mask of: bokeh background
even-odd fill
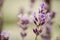
[[[17,16],[21,7],[23,7],[26,14],[30,8],[29,9],[30,4],[29,0],[4,0],[4,3],[2,7],[3,17],[3,27],[2,31],[9,32],[7,31],[11,32],[10,39],[8,40],[22,40],[21,35],[20,37],[20,33],[21,29],[17,26],[17,22],[18,18]],[[59,27],[60,21],[60,0],[52,0],[51,3],[51,9],[56,12],[56,17],[54,19],[54,24],[52,28],[53,28],[52,32],[51,36],[52,34],[52,40],[53,40],[57,39],[55,38],[59,36],[60,38],[60,25]],[[27,28],[29,29],[25,31],[28,33],[28,34],[26,38],[24,39],[27,40],[34,40],[35,35],[32,30],[33,26],[32,25],[31,27],[32,23],[29,28]],[[39,8],[40,4],[42,1],[43,0],[37,0],[34,5],[34,6],[33,10],[37,10]],[[39,40],[42,38],[38,37]]]

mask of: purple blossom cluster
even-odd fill
[[[1,34],[1,40],[9,40],[10,33],[6,32],[1,32],[0,36]]]
[[[47,35],[50,35],[50,28],[49,27],[47,27],[47,24],[52,25],[54,23],[51,21],[55,17],[55,12],[53,12],[53,11],[49,10],[49,6],[45,2],[41,4],[41,9],[38,10],[38,17],[36,17],[36,15],[34,15],[34,24],[38,27],[36,29],[33,29],[33,32],[38,36],[40,33],[42,33],[43,29],[41,29],[41,27],[45,25],[46,27],[47,28],[46,33],[48,34],[45,36],[45,39],[44,36],[41,36],[44,40],[46,39],[46,40],[51,40],[49,39],[51,37]],[[40,30],[38,30],[40,28]],[[46,38],[46,37],[48,37]],[[37,40],[37,39],[36,39]]]
[[[37,35],[39,35],[42,31],[40,28],[39,31],[36,27],[34,30],[33,28],[33,32]]]
[[[33,2],[34,4],[35,0],[30,0],[32,4]]]
[[[29,26],[29,22],[30,23],[28,18],[26,14],[25,15],[23,11],[21,12],[20,12],[18,16],[19,20],[18,22],[18,26],[23,30],[20,34],[23,40],[27,35],[27,33],[25,32]],[[23,10],[23,9],[22,8],[22,10]]]
[[[2,7],[4,0],[0,0],[0,7]]]

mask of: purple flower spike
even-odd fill
[[[35,20],[38,21],[38,20],[35,16]]]
[[[52,20],[55,16],[55,12],[52,12],[52,13],[50,16]]]
[[[37,29],[33,29],[33,32],[37,35],[39,35],[39,31]]]
[[[51,30],[50,28],[46,27],[46,33],[49,34],[50,34]]]
[[[33,32],[36,33],[37,31],[37,29],[33,29]]]
[[[45,24],[45,20],[44,20],[40,22],[38,26],[41,26]]]
[[[42,15],[41,14],[41,18],[44,18],[46,16]]]
[[[39,14],[39,19],[43,20],[44,19],[46,18],[45,15],[46,14]]]
[[[51,40],[49,35],[41,35],[42,39],[43,40]]]
[[[31,0],[31,3],[34,3],[35,1],[36,0]]]
[[[39,32],[41,33],[42,31],[40,28]]]
[[[40,9],[39,12],[40,14]]]
[[[41,6],[43,8],[45,4],[43,2]]]
[[[24,32],[22,32],[20,33],[22,37],[26,37],[27,34]]]
[[[29,24],[29,20],[21,20],[22,22],[20,23],[24,25],[25,24]]]
[[[33,29],[33,32],[37,35],[38,35],[43,31],[41,30]]]
[[[34,20],[33,20],[36,25],[38,24],[35,22],[38,22],[38,20],[36,16],[34,16]]]
[[[46,4],[44,1],[41,5],[41,9],[42,7],[43,9]]]
[[[9,38],[8,34],[5,33],[7,32],[1,32],[1,40],[9,40]]]
[[[5,38],[4,36],[3,40],[9,40],[9,37]]]
[[[34,19],[34,23],[37,25],[36,21]]]
[[[46,22],[44,20],[40,25],[42,25]]]
[[[34,20],[37,21],[38,21],[37,17],[34,15]]]
[[[53,25],[53,21],[49,21],[47,22],[49,25]]]

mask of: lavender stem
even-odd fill
[[[36,34],[35,40],[37,40],[37,36]]]

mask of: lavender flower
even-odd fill
[[[41,5],[41,11],[45,14],[50,11],[49,8],[48,3],[47,5],[44,1]]]
[[[49,7],[48,4],[46,4],[45,2],[41,4],[41,11],[39,10],[38,17],[36,18],[38,21],[35,20],[34,22],[37,25],[37,28],[36,29],[33,29],[33,31],[36,34],[36,36],[39,35],[42,32],[42,29],[40,31],[38,30],[40,25],[41,26],[41,25],[43,26],[44,24],[48,26],[46,27],[46,35],[44,35],[43,34],[41,36],[42,37],[42,40],[51,40],[51,28],[50,28],[50,25],[52,25],[54,23],[50,20],[53,19],[55,17],[55,12],[53,12],[49,10]],[[35,40],[38,40],[35,38]],[[35,18],[36,16],[34,17]],[[37,29],[38,28],[38,29]],[[39,32],[40,32],[40,33]]]
[[[38,21],[38,20],[35,16],[35,20]]]
[[[51,40],[51,32],[50,28],[46,28],[46,34],[44,35],[42,34],[41,36],[42,40]]]
[[[39,14],[39,18],[43,20],[44,18],[45,20],[45,14]]]
[[[39,26],[43,25],[45,22],[45,18],[46,20],[45,14],[39,14]]]
[[[40,21],[38,26],[41,26],[45,24],[45,22],[46,21],[42,20]]]
[[[36,35],[35,40],[37,40],[37,38],[42,31],[42,29],[39,29],[39,31],[36,27],[34,30],[33,28],[33,31]]]
[[[45,20],[47,22],[46,25],[48,26],[46,27],[46,35],[43,35],[41,36],[42,37],[42,40],[51,40],[51,30],[50,27],[48,25],[52,25],[53,24],[52,21],[50,20],[50,16],[49,15],[50,15],[50,13],[48,13],[46,14],[46,18],[47,20]],[[47,25],[47,24],[49,24]],[[48,21],[47,21],[48,20]]]
[[[37,25],[36,21],[34,19],[34,24]]]
[[[35,25],[40,26],[44,24],[45,22],[45,14],[39,14],[37,18],[34,14],[34,20],[33,20],[35,24]],[[38,22],[38,20],[39,20],[39,21]]]
[[[25,23],[25,25],[29,24],[29,20],[20,20],[22,21],[21,24],[24,25]]]
[[[27,33],[23,32],[20,33],[23,38],[26,37]]]
[[[42,31],[43,30],[38,28],[43,25],[45,22],[45,18],[46,20],[45,16],[46,18],[45,14],[41,13],[39,13],[37,18],[35,14],[34,15],[34,20],[33,20],[37,28],[35,29],[33,29],[33,31],[36,35],[35,40],[37,40],[37,37]],[[39,29],[39,30],[38,31],[38,29]]]
[[[1,40],[9,40],[9,34],[5,32],[1,32]]]
[[[49,8],[47,4],[44,2],[41,4],[41,8],[44,9],[48,9]]]
[[[3,39],[1,40],[8,40],[10,38],[8,37],[3,37]]]
[[[33,19],[32,19],[35,25],[37,25],[38,20],[36,16],[36,14],[35,12],[32,16]]]
[[[52,20],[55,16],[55,12],[51,12],[51,15],[50,16]]]
[[[26,30],[28,28],[29,20],[25,19],[27,20],[21,20],[21,24],[20,27],[24,30]]]
[[[39,35],[39,33],[37,29],[33,29],[33,32],[37,35]]]
[[[33,32],[37,35],[38,35],[42,32],[41,28],[39,31],[36,27],[34,30],[33,28]]]
[[[40,34],[42,31],[42,29],[40,29],[39,32]]]
[[[24,16],[21,16],[20,20],[19,18],[18,26],[24,30],[26,30],[28,27],[29,22],[30,24],[28,17],[27,19],[27,15],[22,15]]]
[[[52,24],[55,22],[51,21],[46,22],[50,25],[54,25]]]
[[[33,20],[36,25],[37,25],[38,20],[36,16],[34,16],[34,20]]]
[[[51,29],[47,27],[46,28],[46,34],[50,35],[51,31]]]
[[[45,5],[45,3],[42,3],[41,6],[42,9]]]
[[[32,19],[38,22],[38,20],[36,16],[36,13],[34,13],[33,18],[35,19]]]
[[[28,18],[27,14],[23,14],[18,16],[19,18],[18,25],[21,29],[22,27],[23,32],[20,33],[20,34],[22,38],[22,40],[25,40],[23,39],[27,36],[27,32],[26,34],[25,29],[26,31],[29,26],[30,20]],[[23,12],[24,11],[20,12],[23,13]]]
[[[35,0],[30,0],[32,4],[33,2],[34,4]]]
[[[43,39],[41,40],[51,40],[49,35],[41,35],[41,36]]]

